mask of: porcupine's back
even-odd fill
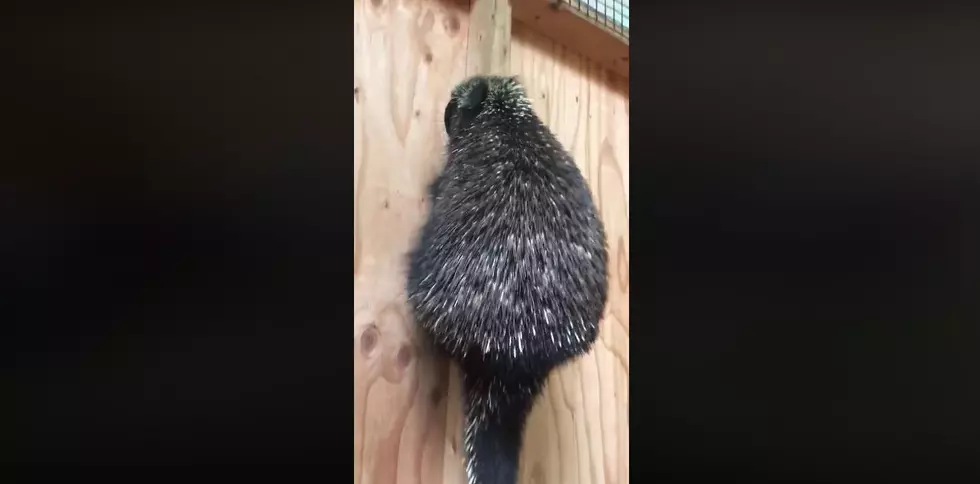
[[[417,324],[461,366],[465,408],[464,443],[468,484],[513,484],[517,481],[524,424],[550,370],[589,349],[595,340],[606,297],[606,251],[603,229],[583,177],[560,144],[534,113],[522,87],[514,78],[474,77],[458,85],[445,109],[445,125],[449,138],[446,166],[431,187],[432,209],[411,257],[407,291]]]
[[[511,77],[475,78],[457,87],[445,117],[449,139],[445,168],[432,185],[432,210],[411,259],[408,292],[416,319],[443,350],[472,371],[484,371],[497,375],[540,375],[589,349],[596,337],[607,294],[605,233],[585,181],[574,162],[547,127],[535,115],[521,85]]]

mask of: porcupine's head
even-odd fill
[[[474,76],[459,83],[453,90],[444,112],[444,120],[445,128],[451,144],[456,140],[465,138],[471,127],[476,124],[492,123],[496,120],[519,121],[535,116],[524,87],[515,76]]]

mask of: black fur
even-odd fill
[[[466,415],[464,428],[468,478],[471,484],[512,484],[516,482],[524,424],[534,402],[551,370],[589,351],[596,338],[607,295],[607,252],[604,230],[586,182],[568,153],[533,111],[522,85],[512,77],[473,77],[456,86],[444,114],[448,140],[446,165],[431,186],[432,208],[410,260],[407,290],[416,321],[439,349],[455,360],[462,369]]]

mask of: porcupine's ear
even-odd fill
[[[451,128],[453,119],[454,119],[458,111],[458,107],[455,98],[450,98],[450,100],[448,101],[444,111],[444,123],[446,132],[449,136],[453,133]]]
[[[484,77],[475,77],[470,80],[468,88],[460,100],[460,107],[464,109],[479,111],[483,101],[487,98],[489,90],[489,81]]]
[[[470,125],[474,119],[483,109],[483,104],[489,93],[489,81],[484,77],[474,77],[463,83],[455,89],[452,97],[447,104],[444,114],[444,122],[447,134],[451,136],[461,129]]]

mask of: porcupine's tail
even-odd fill
[[[541,381],[535,380],[504,382],[494,377],[474,374],[463,371],[464,407],[465,416],[463,432],[466,474],[469,484],[516,484],[525,423],[535,400],[542,387]]]

